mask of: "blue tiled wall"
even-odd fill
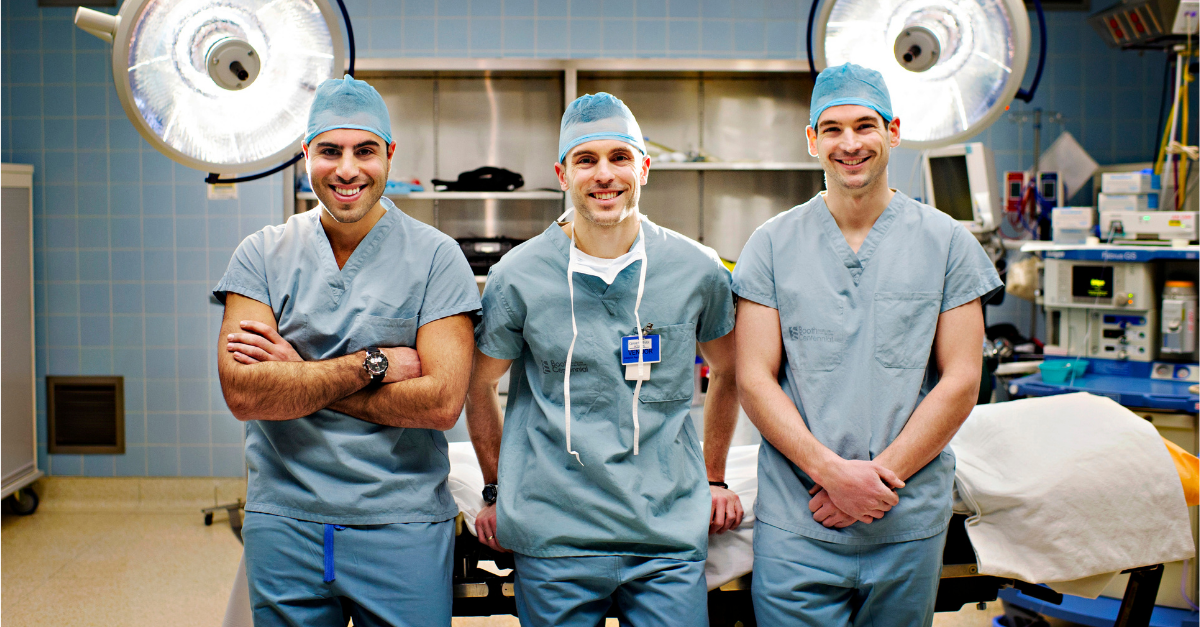
[[[40,391],[46,374],[117,374],[126,377],[126,456],[47,456],[43,415],[39,414],[40,466],[53,475],[237,476],[243,474],[242,427],[225,409],[215,374],[215,346],[221,312],[207,297],[240,239],[282,215],[281,183],[277,177],[240,186],[237,201],[207,201],[201,173],[174,164],[150,147],[127,120],[111,86],[110,47],[72,26],[70,9],[38,9],[35,0],[0,0],[2,32],[0,159],[35,165],[36,348]],[[803,58],[808,0],[630,0],[619,2],[595,0],[348,0],[361,58],[410,56]],[[1043,133],[1044,148],[1066,127],[1101,164],[1150,159],[1165,55],[1114,52],[1103,46],[1078,13],[1049,13],[1050,57],[1045,78],[1033,104],[1015,103],[1014,111],[1039,107],[1064,113],[1064,125],[1048,124]],[[999,171],[1030,166],[1032,128],[1003,119],[978,137],[995,149]],[[902,149],[894,153],[892,184],[908,191],[915,154]]]

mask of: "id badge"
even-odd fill
[[[623,337],[621,341],[621,354],[622,364],[626,366],[626,380],[650,380],[651,364],[661,362],[661,351],[660,336],[656,334],[643,335],[639,346],[639,339],[637,335]],[[639,352],[642,356],[642,365],[640,370],[638,364]],[[641,377],[638,376],[641,369]]]

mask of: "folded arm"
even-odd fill
[[[940,377],[938,382],[917,407],[898,436],[875,460],[889,468],[905,481],[939,455],[948,444],[976,404],[981,376],[982,360],[981,348],[985,333],[981,303],[977,300],[939,314],[933,349]]]
[[[291,420],[311,414],[337,400],[362,388],[370,382],[370,377],[362,367],[365,352],[322,361],[301,361],[292,350],[290,355],[283,351],[277,359],[265,361],[253,359],[229,346],[244,332],[243,323],[262,325],[274,333],[278,328],[273,312],[268,305],[235,293],[228,293],[218,345],[218,372],[225,401],[234,416],[240,420]]]
[[[462,411],[471,369],[471,356],[474,349],[473,324],[468,314],[459,314],[427,323],[418,329],[416,341],[416,353],[419,359],[420,376],[359,390],[331,404],[330,409],[370,422],[386,426],[446,430],[453,427]],[[389,355],[389,374],[392,369]]]

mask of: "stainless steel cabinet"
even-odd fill
[[[37,466],[36,441],[36,410],[34,344],[32,214],[32,165],[2,164],[0,211],[0,308],[0,445],[0,470],[2,474],[2,496],[6,497],[27,486],[42,475]]]
[[[640,203],[642,211],[655,222],[714,247],[725,259],[736,260],[752,230],[774,215],[807,200],[824,187],[818,160],[808,155],[805,134],[812,80],[805,62],[781,60],[640,59],[468,59],[402,58],[359,60],[357,75],[375,85],[388,104],[397,149],[392,164],[391,179],[418,179],[427,186],[431,178],[453,179],[460,172],[491,164],[522,173],[526,187],[514,193],[421,193],[391,196],[402,210],[456,238],[505,236],[523,239],[536,235],[571,202],[559,190],[554,171],[559,123],[564,107],[579,94],[607,91],[623,99],[637,116],[643,133],[652,141],[681,153],[704,154],[712,160],[684,162],[655,159]],[[315,205],[314,195],[296,194],[295,210],[304,211]]]

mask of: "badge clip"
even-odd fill
[[[659,334],[643,334],[640,347],[638,335],[624,336],[621,343],[621,361],[626,367],[625,379],[630,381],[643,380],[650,380],[651,364],[661,362],[661,343]],[[641,376],[640,378],[638,362],[640,353],[642,361]],[[646,332],[651,329],[653,325],[647,325]]]

